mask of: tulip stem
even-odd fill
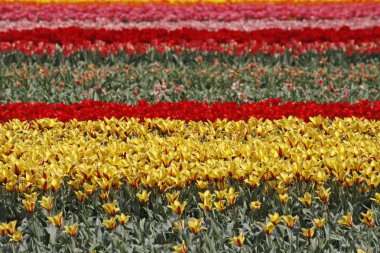
[[[11,244],[12,253],[16,253],[16,251],[14,243]]]

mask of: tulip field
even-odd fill
[[[180,252],[344,252],[371,253],[380,252],[380,0],[31,0],[0,0],[0,252]]]

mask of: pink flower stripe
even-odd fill
[[[14,21],[4,20],[0,20],[0,31],[4,32],[10,30],[29,30],[37,28],[46,28],[51,29],[72,27],[73,26],[88,29],[97,29],[118,30],[134,28],[142,29],[153,28],[157,28],[169,30],[174,30],[182,28],[190,28],[194,29],[214,31],[222,29],[246,31],[250,31],[275,28],[280,29],[299,29],[308,27],[325,29],[334,28],[338,28],[346,26],[352,29],[362,29],[375,27],[380,25],[380,17],[376,18],[366,18],[339,19],[325,20],[282,20],[264,19],[236,20],[228,22],[213,20],[208,21],[194,20],[186,20],[173,22],[171,21],[159,21],[123,22],[119,20],[100,19],[94,20],[65,20],[43,21],[34,22],[27,19]]]
[[[54,4],[40,5],[0,4],[0,20],[20,20],[27,19],[33,21],[73,20],[95,20],[99,18],[103,18],[112,20],[131,21],[142,21],[163,20],[170,21],[193,20],[214,20],[227,21],[251,19],[265,19],[270,18],[284,20],[299,19],[297,20],[310,19],[340,19],[363,18],[363,17],[372,18],[380,17],[380,5],[376,4],[351,4],[347,5],[339,4],[328,4],[319,6],[295,5],[288,4],[270,5],[257,5],[245,4],[223,5],[192,5],[188,6],[158,5],[149,4],[138,6],[114,5],[104,5],[100,6],[94,5],[60,5]]]

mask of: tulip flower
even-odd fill
[[[245,239],[244,234],[241,233],[240,235],[230,238],[231,245],[232,244],[236,246],[241,247],[242,247]]]
[[[70,226],[64,226],[65,230],[65,234],[66,233],[71,236],[74,237],[77,233],[78,228],[78,224],[76,223]]]
[[[215,194],[218,199],[221,200],[225,198],[227,194],[227,190],[225,189],[223,190],[217,191],[216,189],[214,192]]]
[[[34,212],[35,208],[35,202],[24,199],[23,201],[22,199],[22,202],[27,212],[32,213]]]
[[[326,205],[329,201],[329,200],[331,192],[331,188],[326,189],[322,187],[317,191],[315,192],[319,195],[318,196],[317,198],[324,202]]]
[[[302,228],[301,230],[303,235],[308,238],[310,239],[311,238],[314,236],[314,227],[310,227],[312,228]]]
[[[225,200],[221,200],[217,202],[214,202],[215,210],[218,210],[216,211],[221,212],[225,210],[226,208],[225,204]]]
[[[177,200],[175,200],[174,203],[170,204],[172,205],[167,206],[174,211],[177,215],[181,215],[183,211],[184,210],[187,203],[187,201],[186,201],[182,203],[181,203]]]
[[[202,226],[203,219],[191,219],[188,221],[188,225],[190,230],[193,234],[197,234],[203,229],[204,229],[206,228]]]
[[[315,218],[313,221],[314,224],[316,228],[322,229],[324,226],[326,222],[327,221],[323,218]]]
[[[187,253],[187,248],[184,242],[183,240],[181,245],[176,245],[173,247],[174,251],[174,253]]]
[[[83,187],[84,191],[87,196],[91,196],[96,190],[96,185],[91,185],[86,182],[83,185]]]
[[[203,203],[201,203],[197,204],[201,207],[200,208],[207,212],[211,211],[212,210],[213,202],[211,200],[205,199]]]
[[[285,204],[290,198],[288,194],[286,193],[282,194],[279,194],[279,196],[278,194],[280,202],[283,204]]]
[[[21,231],[18,231],[14,233],[11,237],[10,241],[16,243],[17,243],[21,242],[23,238],[22,233]]]
[[[298,198],[300,202],[304,204],[305,206],[309,207],[311,206],[312,198],[311,200],[311,195],[308,191],[307,193],[305,193],[304,197],[300,197]]]
[[[268,235],[272,234],[275,228],[275,225],[271,222],[266,223],[268,224],[262,223],[262,226],[266,234]]]
[[[50,223],[58,228],[60,228],[62,226],[63,220],[63,212],[60,212],[58,215],[50,217],[51,216],[47,217],[47,218]]]
[[[373,227],[375,226],[375,222],[373,218],[373,212],[370,210],[369,209],[366,213],[362,212],[361,213],[361,214],[363,218],[361,220],[362,223],[367,225],[369,227]]]
[[[53,197],[49,196],[48,197],[44,196],[43,195],[41,202],[40,200],[41,206],[41,207],[45,209],[46,211],[50,211],[52,208]]]
[[[179,199],[180,192],[178,191],[176,191],[172,193],[167,193],[166,196],[169,203],[173,203],[174,201]]]
[[[115,201],[111,202],[110,202],[102,205],[103,209],[105,210],[107,214],[111,216],[115,216],[116,214],[119,210],[119,208],[117,206],[117,202]]]
[[[17,221],[15,220],[16,221],[12,221],[7,224],[6,225],[7,230],[7,234],[12,235],[15,233],[16,229],[16,227]]]
[[[130,216],[128,215],[123,214],[125,213],[121,213],[121,214],[116,216],[118,220],[121,225],[125,225],[129,220]]]
[[[75,196],[76,194],[77,200],[81,203],[85,202],[84,201],[87,197],[88,196],[81,191],[75,191]]]
[[[295,226],[297,222],[298,218],[298,216],[292,216],[288,215],[286,216],[282,216],[282,218],[287,226],[288,228],[293,229]]]
[[[202,190],[208,187],[208,181],[200,181],[198,180],[196,184],[198,188]]]
[[[144,204],[146,204],[148,202],[150,194],[151,194],[149,191],[149,193],[145,190],[141,193],[136,194],[137,198],[138,196],[139,201],[143,203]]]
[[[199,192],[200,197],[202,201],[212,201],[215,195],[214,194],[210,194],[212,193],[208,190],[203,193]]]
[[[109,191],[101,191],[101,194],[100,192],[99,197],[103,200],[105,200],[109,198]]]
[[[102,223],[107,230],[114,230],[116,227],[116,219],[117,218],[113,217],[107,220],[103,220],[103,222]]]
[[[9,224],[5,223],[1,223],[0,226],[0,233],[2,236],[6,236],[8,233],[8,227],[7,225]]]
[[[338,221],[339,225],[343,226],[352,227],[353,225],[353,220],[352,215],[351,213],[347,213],[347,215],[342,216],[342,218]]]
[[[238,196],[239,196],[239,193],[236,193],[234,188],[232,186],[227,193],[227,196],[226,194],[225,198],[227,201],[229,205],[234,205]]]
[[[253,210],[257,210],[260,209],[261,205],[261,202],[257,201],[252,201],[250,204],[250,205]]]
[[[173,224],[172,229],[175,233],[176,232],[180,230],[183,232],[185,228],[185,225],[184,220],[179,220],[181,221],[175,222]]]
[[[273,214],[269,214],[270,223],[271,221],[275,226],[281,221],[281,217],[280,217],[279,213],[274,213],[276,214],[271,215]]]

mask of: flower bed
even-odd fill
[[[379,252],[380,156],[379,148],[380,128],[379,68],[380,64],[380,9],[378,1],[284,1],[187,1],[48,1],[0,1],[0,222],[0,251],[9,252],[331,252]]]

